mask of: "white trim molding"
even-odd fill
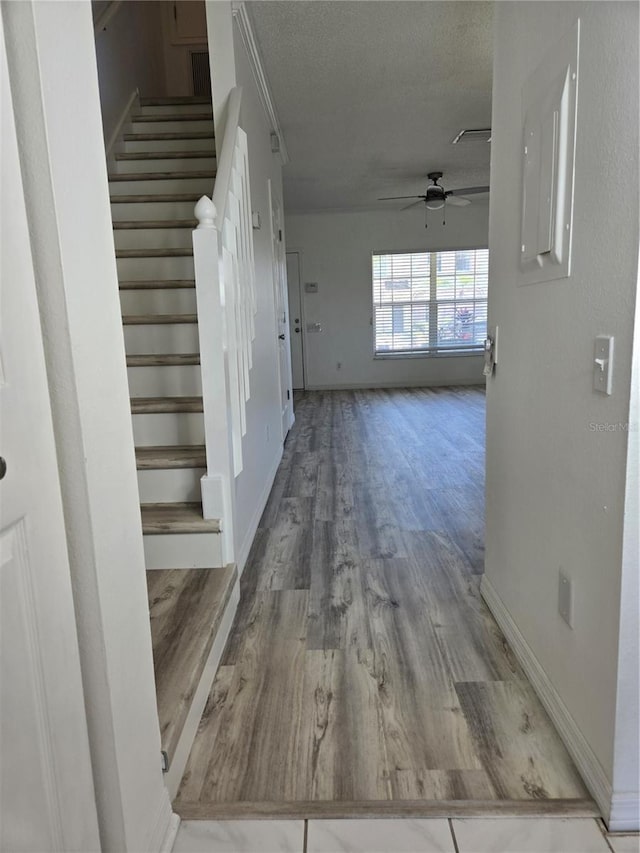
[[[180,817],[173,812],[168,790],[163,788],[156,821],[150,832],[148,841],[147,850],[159,853],[170,853],[173,847],[180,822]],[[157,760],[160,762],[160,755]]]
[[[108,162],[112,159],[115,147],[121,138],[124,127],[130,120],[133,109],[139,107],[139,91],[136,87],[131,93],[121,113],[117,123],[105,144],[105,148]]]
[[[251,520],[243,541],[237,553],[237,559],[236,563],[239,577],[242,575],[258,528],[259,523],[267,503],[282,458],[283,450],[283,445],[274,460],[274,463],[266,481],[265,486],[257,504],[256,510]]]
[[[610,814],[607,824],[610,832],[637,832],[640,825],[640,792],[636,792],[614,793],[611,800]]]
[[[610,828],[610,813],[612,809],[612,785],[600,763],[566,706],[519,629],[505,605],[487,577],[483,576],[481,582],[481,594],[518,660],[537,695],[550,717],[582,777]]]
[[[261,102],[273,132],[277,137],[279,145],[279,155],[282,165],[286,165],[289,161],[285,141],[268,80],[263,65],[257,41],[254,35],[250,18],[244,0],[233,0],[232,5],[232,12],[242,38],[256,84]]]

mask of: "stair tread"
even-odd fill
[[[237,578],[237,570],[234,564],[214,569],[164,569],[146,571],[147,581],[157,701],[162,748],[168,752],[169,762],[173,758],[188,712]]]
[[[115,161],[122,161],[153,160],[163,160],[174,159],[178,160],[189,159],[207,159],[211,158],[215,159],[215,152],[210,150],[201,151],[195,150],[188,150],[186,151],[154,151],[132,152],[121,152],[115,154]]]
[[[194,229],[198,224],[196,219],[178,219],[174,220],[169,219],[165,220],[121,220],[113,222],[113,226],[114,230],[128,230],[151,229],[170,229],[185,228]]]
[[[195,279],[172,279],[170,280],[124,280],[119,282],[119,290],[125,290],[185,289],[191,289],[195,288]]]
[[[157,96],[140,97],[140,106],[162,106],[176,104],[203,104],[212,105],[211,97],[205,95],[199,96],[179,96]]]
[[[211,131],[191,131],[177,132],[158,131],[147,133],[127,133],[123,134],[124,141],[136,142],[162,140],[214,139],[214,133]]]
[[[111,204],[128,204],[145,203],[168,202],[186,202],[190,201],[197,202],[202,196],[202,192],[198,193],[182,193],[142,194],[120,195],[114,195],[110,196],[110,200]]]
[[[190,353],[186,354],[149,354],[127,355],[126,362],[128,367],[172,366],[195,365],[200,365],[200,357],[199,353]]]
[[[142,529],[144,534],[211,533],[220,533],[220,523],[218,519],[204,519],[202,515],[202,503],[182,502],[180,503],[157,503],[141,504]]]
[[[133,415],[140,414],[183,413],[199,413],[203,412],[203,404],[201,396],[195,397],[185,397],[135,397],[131,398],[131,410]]]
[[[206,451],[204,445],[171,445],[163,446],[135,447],[137,470],[171,469],[182,468],[201,468],[206,467]]]
[[[167,114],[158,113],[151,115],[134,115],[131,119],[132,123],[136,123],[140,122],[147,123],[157,122],[196,121],[213,121],[212,110],[198,113],[165,113]]]
[[[169,180],[193,178],[214,178],[216,174],[216,170],[198,170],[186,171],[159,172],[119,173],[109,174],[109,182],[139,181],[154,180]]]
[[[197,314],[193,313],[187,314],[150,314],[128,315],[123,315],[122,319],[123,325],[154,325],[177,324],[193,324],[197,323]]]
[[[193,255],[193,251],[192,247],[182,247],[178,248],[144,248],[122,249],[117,249],[115,254],[117,258],[135,258],[158,257],[189,257]]]

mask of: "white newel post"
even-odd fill
[[[194,260],[203,397],[207,470],[201,481],[204,518],[220,518],[222,527],[222,546],[224,563],[235,562],[233,519],[234,515],[234,490],[233,449],[231,443],[230,401],[225,360],[225,330],[221,235],[216,226],[216,208],[211,199],[204,195],[195,205],[195,215],[198,221],[197,229],[193,231]]]

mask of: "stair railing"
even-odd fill
[[[222,523],[223,554],[226,562],[235,561],[233,531],[235,479],[243,469],[242,438],[246,433],[246,404],[250,395],[250,372],[252,365],[252,343],[255,337],[256,292],[248,160],[247,135],[240,126],[241,87],[235,87],[230,94],[222,144],[218,149],[218,166],[212,200],[204,195],[195,206],[198,227],[193,233],[194,259],[203,396],[207,473],[202,479],[203,514],[205,518],[219,518]]]

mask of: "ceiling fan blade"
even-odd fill
[[[392,197],[388,197],[378,198],[377,201],[386,200],[391,200],[412,199],[419,199],[423,200],[427,197],[423,195],[418,196],[416,195],[412,195],[410,196]]]
[[[408,205],[401,208],[401,212],[409,209],[414,207],[419,204],[423,203],[424,200],[423,197],[419,197],[418,201],[415,201]]]
[[[488,193],[490,192],[490,186],[480,186],[478,187],[470,187],[457,189],[448,191],[447,194],[458,196],[464,196],[473,194]]]
[[[471,204],[471,200],[463,197],[450,195],[446,200],[447,204],[452,204],[450,205],[462,207]]]

